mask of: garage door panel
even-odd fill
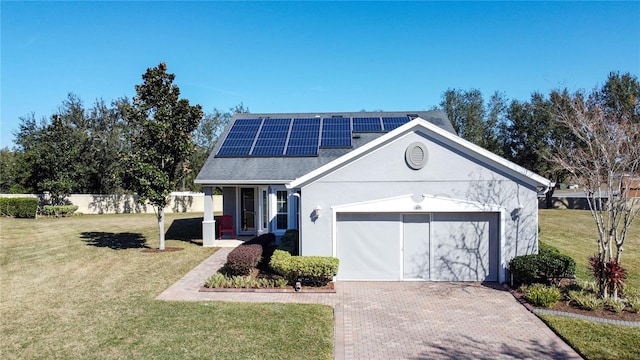
[[[454,214],[434,214],[432,243],[434,255],[432,270],[432,279],[442,281],[497,281],[497,253],[498,219],[497,215],[488,213],[458,213]]]
[[[340,260],[339,270],[337,278],[341,280],[400,280],[400,248],[398,242],[400,231],[398,214],[337,214],[337,256]]]
[[[430,262],[429,239],[429,214],[403,214],[403,246],[402,250],[403,256],[403,279],[429,279]]]

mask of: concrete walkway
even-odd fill
[[[199,292],[200,287],[207,278],[223,265],[231,248],[222,248],[157,297],[158,300],[307,303],[325,304],[333,307],[335,316],[334,347],[335,359],[582,359],[579,355],[551,331],[543,322],[517,302],[508,292],[497,286],[486,286],[476,283],[386,282],[338,282],[336,294],[292,293],[257,293]]]

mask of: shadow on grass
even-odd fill
[[[201,217],[194,218],[174,219],[165,235],[165,239],[170,240],[178,240],[200,245],[202,244],[202,224],[203,218]]]
[[[81,238],[90,246],[110,248],[116,250],[120,250],[136,248],[150,248],[145,244],[146,240],[142,234],[136,233],[127,233],[91,232],[81,232]]]

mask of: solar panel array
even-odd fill
[[[407,116],[399,117],[358,117],[292,118],[237,119],[231,128],[217,154],[220,157],[288,157],[317,156],[319,149],[327,149],[334,148],[343,149],[352,147],[353,133],[363,133],[368,132],[375,133],[388,132],[406,123],[411,119]]]

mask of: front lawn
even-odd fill
[[[640,359],[640,327],[632,327],[598,323],[571,318],[547,315],[539,315],[549,326],[587,359]],[[589,274],[586,259],[597,251],[595,224],[592,219],[589,211],[581,210],[541,210],[539,212],[540,229],[540,241],[556,247],[576,261],[576,275],[578,279],[589,281],[593,280]],[[622,257],[622,264],[627,270],[628,277],[627,282],[636,288],[640,288],[640,219],[636,219],[628,234]]]
[[[154,215],[123,215],[87,215],[56,219],[0,219],[1,242],[0,253],[1,290],[0,313],[2,328],[0,347],[3,359],[72,358],[108,359],[113,358],[134,358],[299,359],[331,359],[333,352],[333,316],[331,307],[318,305],[230,303],[218,302],[166,302],[153,299],[216,250],[202,247],[194,239],[193,225],[198,226],[197,214],[167,214],[167,247],[180,247],[181,251],[158,253],[144,253],[142,249],[158,247],[157,226]]]

